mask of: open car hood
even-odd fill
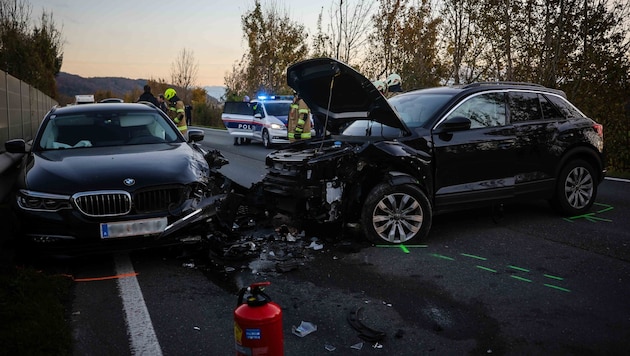
[[[334,127],[347,122],[357,120],[372,120],[408,132],[407,128],[383,95],[376,88],[372,82],[346,64],[330,58],[317,58],[301,61],[287,68],[287,84],[295,90],[308,106],[313,114],[321,118],[328,117],[329,123],[334,122]]]

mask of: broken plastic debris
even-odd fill
[[[331,352],[336,350],[336,347],[332,345],[328,344],[325,344],[325,348],[327,351],[331,351]]]
[[[295,236],[294,237],[291,233],[287,233],[286,237],[286,241],[289,242],[295,242],[297,240]]]
[[[375,349],[382,349],[383,347],[383,345],[377,342],[372,346]]]
[[[197,325],[196,327],[195,325],[194,330],[198,330],[199,332],[200,329]]]
[[[300,337],[303,337],[317,330],[317,326],[315,324],[308,322],[302,321],[298,327],[292,326],[292,333]]]
[[[184,267],[191,268],[195,268],[195,264],[192,262],[188,262],[190,263],[183,263],[182,267],[183,266]]]
[[[315,250],[321,250],[323,248],[323,244],[319,244],[314,241],[312,241],[310,245],[307,247]]]
[[[352,349],[361,350],[363,347],[364,343],[360,342],[360,343],[355,344],[351,346]]]

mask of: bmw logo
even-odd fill
[[[134,180],[136,179],[130,178],[125,178],[123,182],[126,186],[130,186],[134,185],[136,181]]]

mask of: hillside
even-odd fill
[[[147,79],[133,79],[118,77],[97,77],[85,78],[77,75],[61,72],[57,77],[57,89],[60,96],[71,98],[78,94],[91,94],[97,91],[111,91],[117,97],[121,98],[127,93],[134,91],[141,91],[143,87],[147,82]],[[220,86],[205,86],[204,88],[209,96],[213,97],[217,100],[221,100],[221,98],[225,92],[225,88]]]
[[[117,96],[121,97],[126,93],[136,90],[141,90],[148,80],[144,79],[131,79],[119,77],[102,77],[84,78],[80,76],[62,72],[57,76],[57,90],[60,95],[72,97],[77,94],[89,94],[98,91],[107,91],[109,90]]]

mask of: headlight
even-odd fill
[[[70,196],[43,193],[24,190],[20,190],[16,196],[17,202],[21,209],[36,211],[57,211],[63,209],[72,209],[70,202]]]
[[[280,124],[274,123],[273,123],[269,126],[273,129],[285,129],[285,126]]]

